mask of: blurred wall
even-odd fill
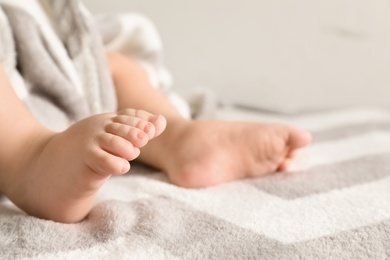
[[[385,105],[390,104],[390,2],[386,0],[247,0],[240,1],[230,0],[167,0],[163,1],[141,0],[83,0],[93,12],[115,13],[120,12],[139,12],[148,16],[159,28],[165,47],[166,64],[173,74],[177,88],[184,89],[199,85],[211,86],[224,98],[251,105],[288,112],[302,110],[307,108],[316,109],[361,104],[370,105],[375,104]]]

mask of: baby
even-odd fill
[[[235,122],[227,122],[215,120],[190,120],[183,118],[166,97],[152,86],[145,72],[137,63],[118,53],[107,53],[107,59],[115,89],[118,105],[117,110],[110,113],[93,115],[75,123],[62,132],[53,132],[37,121],[18,97],[4,71],[0,67],[0,137],[0,192],[29,214],[38,217],[66,223],[78,222],[84,219],[93,205],[95,196],[100,188],[111,176],[125,174],[130,168],[129,161],[138,160],[165,172],[172,183],[187,188],[200,188],[223,183],[243,178],[254,177],[285,170],[295,151],[309,144],[312,138],[308,132],[284,125]]]

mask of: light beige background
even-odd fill
[[[160,31],[165,47],[166,64],[173,74],[177,88],[184,89],[199,85],[211,87],[223,98],[259,107],[284,111],[292,111],[310,108],[338,107],[347,105],[366,104],[390,105],[390,1],[384,0],[247,0],[240,1],[230,0],[167,0],[163,1],[141,0],[85,0],[86,5],[94,12],[138,12],[147,15],[157,26]]]

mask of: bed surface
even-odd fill
[[[311,131],[314,137],[314,144],[298,153],[289,173],[277,174],[260,178],[243,180],[201,190],[189,190],[170,185],[162,173],[136,165],[128,175],[111,178],[98,194],[98,202],[86,220],[77,224],[60,224],[28,216],[3,198],[0,203],[0,259],[220,259],[390,259],[390,112],[378,109],[359,108],[286,116],[226,108],[218,111],[218,117],[227,120],[245,120],[263,122],[287,122]]]

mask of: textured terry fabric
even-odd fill
[[[59,39],[37,1],[0,1],[0,26],[2,34],[0,41],[1,64],[4,68],[18,96],[22,99],[33,115],[45,125],[56,130],[64,128],[72,122],[79,120],[89,115],[116,110],[116,99],[105,57],[105,54],[100,33],[97,29],[92,18],[77,0],[68,1],[48,1],[59,22],[59,29],[63,38]]]
[[[0,0],[0,63],[5,70],[17,94],[24,102],[33,115],[46,126],[55,130],[63,130],[71,123],[90,115],[105,112],[111,112],[116,110],[116,98],[105,56],[107,51],[115,51],[131,57],[145,69],[152,85],[163,92],[184,117],[190,117],[189,105],[172,90],[172,80],[170,74],[164,66],[162,60],[162,44],[157,31],[153,24],[146,18],[141,15],[128,13],[120,15],[103,15],[96,21],[78,0],[44,0],[44,10],[37,0],[24,1],[20,0]]]
[[[219,110],[218,118],[230,120],[269,121],[290,123],[314,132],[314,141],[312,145],[300,151],[292,163],[292,171],[259,178],[242,180],[210,188],[195,190],[181,188],[168,183],[164,174],[134,165],[128,175],[111,178],[98,194],[98,202],[86,220],[76,224],[60,224],[28,216],[4,199],[0,204],[0,258],[9,259],[23,258],[28,259],[156,259],[390,259],[390,253],[390,132],[387,126],[390,121],[390,112],[372,109],[347,110],[286,117],[233,110]]]

